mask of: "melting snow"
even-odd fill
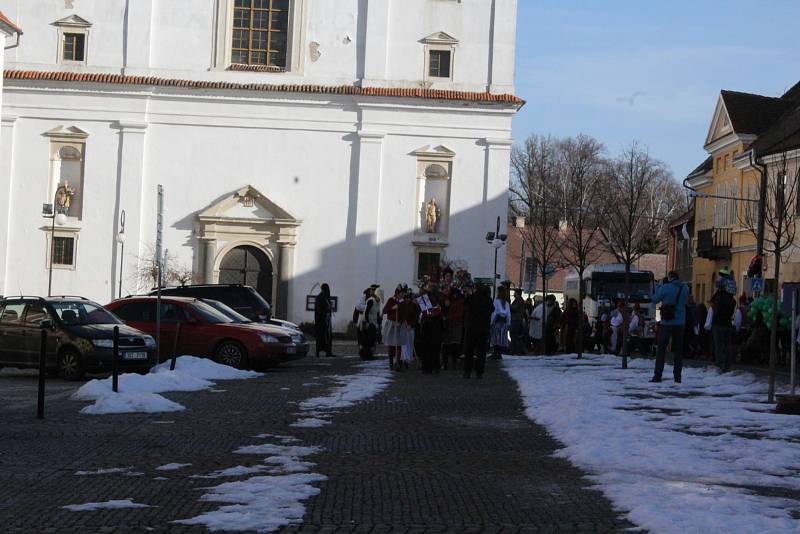
[[[179,470],[193,465],[189,463],[169,463],[155,468],[156,471],[174,471]]]
[[[196,391],[210,389],[215,385],[211,380],[245,379],[260,376],[257,372],[238,370],[206,359],[189,356],[182,356],[177,359],[175,371],[169,371],[170,361],[160,364],[147,374],[126,373],[119,376],[118,394],[112,391],[112,378],[90,380],[71,397],[76,400],[95,400],[94,404],[84,407],[80,413],[89,414],[131,413],[138,412],[149,413],[182,411],[186,408],[158,394],[173,391]]]
[[[800,522],[791,516],[800,512],[800,502],[764,494],[780,494],[780,489],[800,492],[800,430],[795,417],[775,414],[764,404],[766,385],[750,373],[721,374],[715,369],[684,368],[682,385],[668,380],[659,384],[648,384],[654,362],[647,360],[632,360],[628,370],[620,369],[620,359],[609,356],[590,356],[581,360],[565,356],[504,359],[504,367],[519,385],[529,418],[543,425],[566,446],[556,454],[587,470],[618,509],[628,512],[629,519],[643,528],[660,533],[705,532],[727,532],[748,533],[800,531]]]
[[[69,505],[61,507],[71,511],[89,511],[107,509],[121,509],[144,508],[150,507],[149,505],[136,503],[129,498],[122,500],[112,500],[104,502]]]

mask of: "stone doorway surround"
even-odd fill
[[[223,259],[234,248],[242,246],[252,246],[264,252],[274,267],[272,292],[273,298],[272,304],[274,317],[287,318],[290,312],[291,292],[291,281],[294,269],[294,252],[297,242],[297,229],[301,222],[253,187],[248,185],[221,198],[197,215],[198,248],[197,253],[199,272],[204,283],[218,283],[220,267]]]

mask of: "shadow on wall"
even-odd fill
[[[403,283],[416,287],[419,252],[440,253],[449,260],[464,260],[473,276],[491,278],[494,270],[494,249],[485,240],[486,232],[494,231],[497,215],[506,220],[507,196],[502,195],[476,206],[450,215],[449,224],[448,246],[443,248],[436,245],[430,234],[408,232],[382,242],[377,248],[377,261],[373,261],[376,248],[374,234],[361,234],[321,249],[314,267],[306,270],[295,260],[295,275],[291,282],[290,299],[294,306],[289,319],[298,323],[314,321],[314,313],[305,309],[306,296],[316,296],[322,283],[329,283],[332,295],[338,297],[338,311],[333,318],[335,332],[345,332],[351,320],[353,309],[362,295],[364,289],[375,283],[380,284],[387,299],[398,284]],[[501,250],[498,260],[497,273],[504,273],[504,255]],[[303,248],[302,225],[297,249]],[[459,193],[454,189],[454,198]],[[413,209],[406,204],[405,209]]]

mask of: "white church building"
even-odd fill
[[[362,288],[378,282],[390,293],[397,283],[412,283],[443,257],[465,261],[475,276],[493,276],[494,249],[484,239],[499,218],[506,220],[512,118],[524,102],[513,94],[517,0],[0,0],[5,32],[0,149],[0,295],[46,295],[51,271],[53,294],[82,295],[102,303],[151,288],[141,276],[152,260],[157,231],[158,187],[163,186],[163,244],[173,268],[203,283],[249,283],[272,302],[275,315],[299,322],[314,320],[306,301],[326,281],[339,302],[334,328],[344,330]],[[124,244],[118,237],[124,212]]]

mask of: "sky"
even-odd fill
[[[767,0],[760,2],[733,0],[518,0],[516,94],[528,102],[514,119],[513,136],[519,142],[532,133],[562,137],[586,133],[604,143],[610,156],[618,153],[635,140],[648,149],[650,155],[667,163],[679,181],[707,157],[703,147],[720,90],[726,89],[778,97],[800,79],[800,39],[798,31],[800,0]]]

